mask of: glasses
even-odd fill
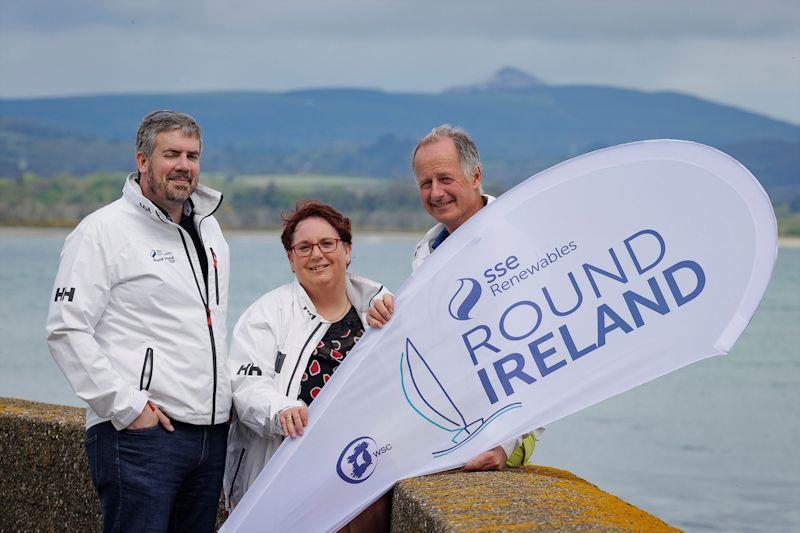
[[[341,239],[330,238],[326,238],[314,243],[302,242],[297,244],[291,247],[291,248],[298,256],[303,257],[309,256],[312,252],[314,246],[318,246],[322,253],[329,253],[336,250]]]

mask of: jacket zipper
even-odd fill
[[[286,392],[286,394],[288,397],[291,386],[293,380],[301,360],[304,352],[308,344],[322,325],[322,322],[319,322],[313,331],[307,339],[304,344],[299,354],[299,356],[289,380]]]
[[[214,279],[215,283],[216,303],[219,307],[219,287],[218,278],[217,257],[212,247],[209,247],[212,255],[213,261]]]
[[[187,256],[200,297],[205,309],[210,340],[212,353],[213,373],[212,408],[211,421],[211,425],[215,424],[216,401],[217,383],[217,363],[216,348],[212,320],[211,310],[208,304],[208,282],[205,283],[206,290],[206,294],[204,298],[191,257],[182,228],[178,227],[177,230],[181,238],[185,252]],[[198,236],[200,234],[198,227]],[[200,240],[202,244],[202,236]]]
[[[141,373],[140,378],[140,390],[149,390],[153,374],[153,366],[154,362],[153,357],[153,348],[149,346],[146,350]],[[147,374],[147,380],[145,385],[145,377]]]

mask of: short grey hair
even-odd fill
[[[454,127],[449,124],[443,124],[432,129],[426,136],[419,140],[413,151],[412,158],[412,171],[417,152],[421,147],[447,138],[452,139],[457,150],[459,160],[462,170],[467,177],[472,176],[481,166],[478,149],[476,145],[465,130],[458,127]]]
[[[184,136],[198,137],[202,150],[202,143],[201,128],[195,119],[190,115],[170,110],[157,110],[151,112],[144,116],[136,136],[136,150],[145,154],[149,158],[155,150],[156,138],[159,133],[179,129]]]

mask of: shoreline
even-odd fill
[[[0,237],[28,237],[67,236],[76,226],[0,226]],[[411,236],[420,237],[426,232],[428,228],[417,230],[397,230],[354,227],[353,233],[358,234],[405,237]],[[280,236],[281,228],[277,227],[263,228],[227,228],[223,227],[223,231],[226,236]],[[800,237],[797,241],[800,245]]]
[[[0,237],[31,237],[66,236],[75,226],[0,226]],[[353,232],[373,236],[377,235],[391,237],[421,236],[427,230],[399,230],[364,228],[354,228]],[[280,236],[280,227],[262,229],[254,228],[222,228],[226,235],[235,236]],[[778,236],[778,247],[791,248],[800,248],[800,236]]]

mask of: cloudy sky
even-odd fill
[[[83,0],[0,0],[0,98],[131,92],[172,92],[233,89],[266,90],[337,86],[378,88],[390,91],[427,92],[480,81],[505,65],[521,68],[551,84],[592,84],[686,92],[800,124],[800,0],[664,0],[505,0],[406,0],[402,2],[359,0],[309,0],[278,2],[273,0],[185,1],[144,0],[107,2]]]

